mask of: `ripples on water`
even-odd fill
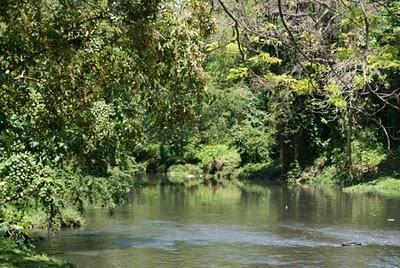
[[[174,188],[169,189],[155,188],[154,191],[146,190],[138,194],[133,206],[127,207],[112,217],[95,210],[90,214],[87,230],[65,230],[52,239],[39,245],[41,249],[51,254],[63,257],[81,267],[249,267],[279,266],[294,267],[400,267],[400,226],[398,222],[389,223],[385,221],[387,216],[393,216],[393,205],[400,205],[399,200],[359,199],[346,196],[339,192],[329,195],[330,199],[324,199],[324,193],[291,193],[278,187],[272,188],[266,187],[265,191],[257,194],[241,193],[231,189],[219,197],[217,193],[203,189],[201,193]],[[364,246],[356,247],[341,247],[342,242],[360,242]],[[283,207],[289,203],[289,211]]]
[[[400,231],[366,230],[343,229],[330,227],[328,228],[309,228],[298,226],[286,226],[287,228],[298,231],[313,234],[320,234],[332,238],[344,241],[356,241],[361,243],[364,245],[370,245],[389,246],[400,247]]]
[[[246,244],[256,246],[285,247],[318,247],[329,246],[333,247],[338,245],[337,243],[333,243],[310,240],[304,237],[299,237],[287,238],[268,232],[254,232],[242,230],[244,228],[238,227],[195,224],[179,227],[180,226],[171,227],[171,223],[166,223],[167,228],[160,227],[164,229],[160,236],[151,238],[133,237],[126,238],[116,241],[118,245],[145,248],[151,247],[169,250],[174,250],[177,243],[186,243],[194,245],[199,245],[203,246],[211,244]],[[158,228],[160,228],[158,221],[157,223]],[[152,225],[152,223],[147,224]]]

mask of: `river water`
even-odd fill
[[[255,184],[240,188],[233,185],[215,188],[203,186],[192,189],[176,186],[150,186],[136,189],[133,194],[132,201],[118,209],[114,215],[110,216],[101,208],[89,208],[85,214],[87,220],[85,228],[63,230],[52,238],[38,245],[39,249],[49,254],[66,260],[80,267],[90,268],[131,267],[267,267],[271,266],[294,267],[400,267],[400,200],[368,195],[352,195],[343,193],[339,190],[311,188],[289,188],[284,186]],[[343,247],[341,243],[354,242],[362,243],[363,246]]]

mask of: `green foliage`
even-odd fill
[[[83,211],[85,203],[98,203],[112,210],[127,197],[133,175],[139,171],[156,172],[170,172],[177,182],[194,183],[189,177],[199,176],[204,172],[228,177],[234,173],[239,177],[264,176],[280,173],[285,179],[294,180],[305,175],[318,176],[317,181],[328,182],[341,178],[342,182],[351,183],[377,173],[384,162],[394,159],[385,147],[400,148],[397,140],[400,117],[397,109],[400,67],[399,32],[399,1],[390,1],[384,5],[373,2],[358,3],[340,2],[326,4],[314,3],[318,8],[290,1],[283,5],[282,20],[276,20],[276,5],[269,1],[238,1],[232,11],[238,27],[233,34],[230,26],[232,15],[223,14],[223,9],[211,8],[206,1],[194,0],[180,2],[170,1],[63,1],[5,0],[0,9],[0,203],[0,217],[22,222],[30,210],[43,213],[48,228],[55,229],[62,225],[80,224],[79,215],[72,211]],[[324,166],[316,165],[317,159],[324,159]],[[291,14],[308,14],[294,19]]]
[[[6,238],[12,239],[15,243],[19,245],[23,245],[28,242],[28,238],[26,234],[23,231],[23,227],[19,226],[20,225],[11,224],[7,222],[0,222],[0,240],[2,240]]]
[[[16,154],[18,155],[13,155],[3,163],[0,172],[0,180],[1,188],[0,199],[4,205],[10,203],[17,202],[21,204],[25,201],[29,201],[33,199],[42,207],[46,214],[49,229],[55,228],[59,221],[58,217],[63,206],[63,202],[64,186],[63,181],[59,179],[59,174],[48,166],[45,166],[38,163],[32,155],[24,154]]]
[[[9,202],[16,200],[25,196],[29,196],[38,189],[40,183],[39,180],[41,180],[41,168],[36,165],[35,160],[33,156],[28,154],[14,154],[9,158],[4,161],[0,163],[0,199],[3,204]]]
[[[41,163],[33,156],[28,154],[15,154],[1,163],[0,175],[0,182],[1,186],[0,199],[3,205],[0,209],[5,219],[11,220],[15,222],[25,223],[25,225],[36,224],[46,228],[50,230],[54,230],[62,226],[74,224],[80,225],[82,221],[81,217],[73,213],[69,205],[71,203],[75,204],[77,209],[82,211],[84,202],[88,201],[106,206],[110,209],[114,208],[116,204],[123,202],[131,188],[131,178],[113,176],[109,178],[104,178],[85,176],[81,176],[77,174],[69,173],[64,170],[55,169]],[[31,210],[43,213],[44,217],[33,219],[31,223],[27,219],[32,212]],[[44,220],[47,226],[42,225]]]
[[[240,154],[234,149],[229,148],[229,146],[222,144],[216,145],[207,145],[200,149],[196,156],[200,161],[201,166],[203,170],[207,171],[207,173],[212,174],[218,173],[224,176],[229,176],[233,171],[237,167],[238,167],[241,161]]]
[[[290,165],[290,167],[289,172],[288,170],[286,177],[287,175],[287,182],[290,183],[294,183],[297,179],[301,177],[301,170],[300,164],[296,161]]]
[[[133,178],[117,177],[114,176],[109,178],[85,176],[78,176],[69,181],[68,188],[70,190],[69,197],[73,203],[81,211],[83,211],[85,201],[89,201],[89,203],[101,205],[108,208],[109,212],[112,212],[118,204],[123,203],[131,189]]]
[[[41,229],[45,229],[49,228],[48,224],[48,217],[46,213],[42,207],[31,202],[23,205],[25,206],[17,205],[10,205],[6,207],[3,211],[6,219],[11,222],[19,222],[24,229],[29,228]],[[61,209],[59,217],[59,222],[57,222],[57,226],[52,226],[52,228],[76,227],[80,227],[84,225],[85,221],[82,215],[78,212],[76,208],[70,207],[66,204],[67,207]]]
[[[244,78],[248,76],[248,69],[244,67],[240,67],[238,68],[233,68],[229,70],[229,74],[227,78],[229,80],[238,80]]]
[[[345,192],[354,193],[373,193],[385,196],[395,197],[399,197],[400,195],[400,179],[391,177],[379,177],[375,179],[374,180],[357,185],[345,188],[344,190]]]
[[[61,220],[62,218],[61,225],[63,227],[80,227],[84,225],[85,224],[85,220],[84,219],[80,213],[74,209],[70,208],[67,208],[63,210],[61,214]]]
[[[250,58],[249,61],[254,64],[266,65],[268,66],[276,64],[281,64],[282,62],[282,60],[276,57],[272,57],[268,52],[261,52],[261,53],[255,56]]]
[[[168,178],[170,182],[174,183],[183,184],[187,187],[190,187],[195,186],[201,184],[204,180],[204,171],[198,166],[190,164],[186,164],[182,165],[175,165],[170,167],[168,171]]]
[[[25,245],[22,246],[18,244],[13,240],[9,239],[0,239],[0,259],[1,267],[7,268],[26,267],[56,268],[72,268],[73,266],[64,262],[60,260],[54,259],[42,254],[37,253],[32,247]]]
[[[315,185],[320,186],[335,186],[341,184],[340,180],[342,175],[342,171],[339,171],[337,167],[333,166],[329,166],[325,168],[318,174],[313,176],[314,177],[309,177],[305,178],[307,184]]]
[[[171,177],[190,178],[197,177],[201,177],[203,174],[203,172],[201,168],[195,165],[190,164],[186,164],[184,165],[175,165],[170,167],[168,173]]]
[[[398,83],[395,78],[399,75],[398,64],[400,54],[398,48],[398,1],[390,1],[384,6],[374,2],[360,4],[339,2],[323,5],[314,1],[306,4],[282,1],[282,20],[276,20],[275,13],[277,6],[271,2],[251,2],[239,1],[234,9],[230,2],[225,3],[231,14],[225,14],[219,10],[216,15],[221,24],[210,43],[215,44],[209,54],[208,70],[212,79],[208,88],[222,90],[220,103],[230,111],[229,105],[223,101],[228,98],[233,82],[239,82],[258,101],[245,101],[251,108],[242,108],[248,115],[234,124],[226,124],[228,116],[224,118],[218,117],[221,134],[228,132],[231,136],[223,141],[234,145],[240,152],[243,164],[278,161],[285,177],[297,177],[320,157],[326,157],[327,166],[334,165],[338,176],[347,180],[356,180],[377,169],[380,162],[384,160],[387,152],[383,147],[384,143],[395,148],[399,145],[395,138],[399,119],[396,112]],[[229,32],[222,22],[231,21],[232,16],[241,22],[237,29],[239,34]],[[377,137],[376,146],[363,140],[361,129],[373,129],[370,134]],[[292,15],[300,12],[313,19],[309,21],[301,18],[294,20]],[[253,118],[263,118],[261,124],[253,124]],[[266,112],[266,118],[260,112]]]
[[[245,124],[244,126],[240,126],[236,125],[233,129],[232,143],[235,147],[239,153],[241,157],[242,163],[266,163],[268,164],[272,162],[271,152],[274,144],[274,137],[271,133],[267,133],[263,127],[254,127],[250,124]]]
[[[188,141],[190,143],[195,139],[197,144],[200,145],[206,143],[226,143],[230,142],[232,129],[237,125],[243,125],[250,115],[257,112],[253,110],[253,105],[256,101],[254,95],[244,86],[238,84],[237,86],[221,90],[210,84],[208,101],[204,106],[204,110],[202,113],[198,126],[198,133]],[[263,120],[263,118],[255,118],[256,116],[253,117],[257,120]]]
[[[353,167],[358,174],[364,174],[370,172],[376,171],[380,163],[386,159],[386,154],[384,149],[382,145],[378,143],[373,144],[360,140],[354,140],[352,144],[352,151],[354,163]],[[372,133],[368,132],[367,131],[367,135]]]
[[[164,163],[176,155],[186,136],[191,133],[202,105],[205,79],[203,46],[202,39],[212,32],[213,24],[204,1],[187,1],[181,5],[174,5],[172,1],[32,1],[6,1],[0,6],[0,203],[14,208],[16,217],[9,216],[18,222],[23,220],[25,213],[32,209],[44,213],[48,229],[56,229],[63,225],[79,225],[81,221],[76,213],[69,209],[71,204],[81,212],[85,203],[98,203],[112,210],[125,199],[131,187],[132,175],[140,169],[135,157],[140,158],[140,152],[150,144],[159,144],[159,154],[143,160],[158,159]],[[0,207],[1,218],[5,217],[4,208]]]

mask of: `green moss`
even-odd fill
[[[25,245],[21,246],[17,244],[14,240],[0,238],[0,268],[12,268],[16,267],[21,268],[57,268],[62,268],[73,267],[73,266],[62,261],[55,259],[49,257],[45,255],[39,254],[35,251],[33,247]]]
[[[353,186],[344,188],[344,192],[353,193],[374,193],[387,196],[400,197],[400,180],[399,178],[387,177],[381,177],[369,182],[363,183]]]

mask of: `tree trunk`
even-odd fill
[[[350,102],[350,107],[348,108],[347,115],[347,119],[346,124],[347,122],[346,131],[346,152],[345,150],[346,158],[345,166],[346,172],[346,176],[350,179],[352,178],[353,174],[352,152],[352,147],[353,127],[353,109]]]

